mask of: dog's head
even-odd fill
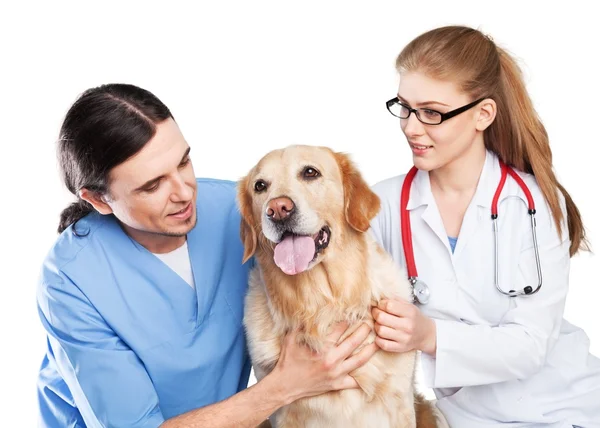
[[[241,225],[241,237],[245,247],[244,263],[258,250],[271,251],[275,262],[285,274],[292,275],[305,271],[323,261],[336,239],[351,231],[366,232],[370,226],[370,222],[380,209],[380,200],[370,189],[356,168],[347,156],[324,147],[304,146],[292,146],[267,153],[238,184],[238,202],[242,216]]]

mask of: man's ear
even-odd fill
[[[333,153],[340,168],[342,176],[344,194],[345,214],[347,223],[354,229],[359,232],[366,232],[370,227],[371,220],[376,216],[380,209],[380,199],[370,188],[363,178],[358,170],[347,155],[340,153]]]
[[[113,212],[112,208],[108,204],[105,200],[103,196],[98,193],[94,191],[89,190],[86,188],[82,188],[79,192],[79,197],[93,206],[94,209],[103,215],[112,214]]]
[[[244,246],[244,253],[242,263],[246,263],[255,253],[257,245],[257,234],[254,228],[254,220],[252,212],[252,202],[251,197],[248,191],[248,175],[239,181],[237,187],[237,200],[241,215],[240,228],[240,237]]]

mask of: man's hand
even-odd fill
[[[325,346],[321,353],[312,352],[307,346],[298,344],[297,332],[290,333],[285,337],[278,363],[271,374],[276,377],[282,379],[286,386],[289,402],[305,397],[313,396],[334,390],[358,388],[358,384],[349,374],[366,363],[375,353],[378,349],[377,345],[373,343],[366,346],[353,356],[352,354],[364,341],[368,336],[371,330],[368,325],[363,324],[342,342],[338,346],[336,344],[347,328],[347,323],[340,323],[334,327],[333,331],[327,336]]]

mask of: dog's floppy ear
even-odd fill
[[[380,209],[380,198],[372,191],[348,156],[342,153],[334,153],[336,159],[342,174],[346,220],[351,227],[359,232],[366,232],[370,227],[370,221],[376,216]]]
[[[237,200],[241,215],[240,228],[240,237],[244,246],[244,253],[242,263],[246,263],[255,253],[257,245],[257,234],[253,226],[254,222],[252,211],[252,203],[250,194],[248,192],[248,175],[238,182],[237,189]]]

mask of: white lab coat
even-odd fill
[[[431,292],[429,304],[420,306],[423,313],[435,319],[437,330],[437,353],[435,359],[422,353],[421,362],[426,386],[434,389],[438,406],[452,427],[464,428],[507,427],[535,427],[570,428],[574,425],[590,428],[600,427],[600,360],[589,353],[589,340],[584,332],[562,318],[569,279],[569,240],[566,225],[560,238],[548,207],[533,176],[518,172],[529,188],[536,204],[537,231],[543,278],[542,290],[532,296],[511,298],[498,293],[494,285],[494,240],[490,215],[491,203],[499,182],[501,173],[496,155],[488,151],[476,192],[465,214],[454,253],[451,248],[431,190],[428,172],[418,171],[412,184],[409,202],[413,246],[419,278],[425,281]],[[509,176],[499,199],[499,281],[504,290],[521,289],[526,285],[537,286],[537,274],[526,198],[517,183]],[[371,233],[402,267],[406,267],[401,237],[399,209],[403,175],[380,182],[372,187],[382,200],[381,211],[372,223]]]

